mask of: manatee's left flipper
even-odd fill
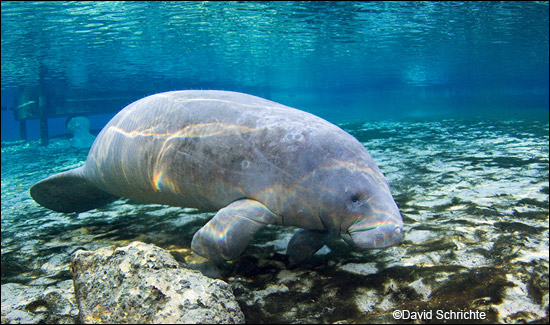
[[[198,254],[213,260],[231,260],[237,258],[242,252],[257,231],[268,224],[281,224],[281,218],[273,213],[266,207],[257,201],[248,199],[242,199],[232,203],[219,211],[209,222],[198,231],[194,235],[191,246],[192,250]]]
[[[310,258],[330,240],[335,235],[329,231],[311,230],[303,230],[303,229],[296,232],[291,239],[287,247],[287,254],[289,257],[290,264],[298,264]]]

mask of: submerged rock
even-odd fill
[[[2,324],[32,324],[45,323],[68,324],[74,324],[78,323],[78,311],[74,297],[73,285],[71,280],[67,280],[47,287],[37,286],[29,286],[16,283],[9,283],[1,285],[1,320]]]
[[[72,255],[75,292],[80,312],[80,318],[83,323],[244,323],[244,316],[229,285],[222,281],[205,277],[198,271],[181,268],[170,254],[156,246],[139,242],[134,242],[127,246],[115,249],[103,248],[93,252],[79,250]]]

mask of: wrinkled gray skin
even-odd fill
[[[292,239],[287,250],[292,262],[299,262],[310,257],[333,236],[342,236],[344,240],[360,249],[382,248],[398,244],[403,237],[401,216],[391,194],[389,185],[363,145],[340,128],[314,115],[250,95],[224,91],[175,91],[153,95],[134,102],[118,113],[97,136],[84,166],[52,176],[31,187],[31,196],[44,207],[61,212],[83,212],[123,197],[146,203],[157,203],[219,212],[193,237],[192,248],[196,253],[214,260],[237,258],[257,231],[268,223],[303,228]]]

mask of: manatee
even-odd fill
[[[95,140],[95,136],[90,133],[90,122],[88,118],[84,116],[76,116],[67,118],[66,125],[67,130],[74,136],[70,141],[72,147],[79,148],[90,148]]]
[[[78,213],[96,208],[123,197],[145,203],[154,203],[217,212],[213,218],[194,234],[190,247],[198,254],[212,260],[232,260],[239,256],[257,231],[269,224],[302,228],[290,240],[287,251],[291,262],[298,263],[310,257],[330,239],[338,236],[357,249],[380,249],[398,244],[403,239],[403,221],[386,179],[364,146],[344,130],[312,114],[254,96],[236,92],[207,90],[186,90],[161,93],[140,99],[121,110],[101,131],[92,146],[84,165],[46,178],[31,187],[30,194],[37,203],[51,210],[67,213]]]

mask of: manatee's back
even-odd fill
[[[288,189],[318,167],[328,157],[338,157],[342,149],[340,137],[351,137],[339,128],[314,115],[254,96],[226,91],[175,91],[148,96],[129,105],[117,114],[102,130],[91,148],[85,167],[75,172],[67,172],[50,177],[48,181],[39,182],[35,189],[36,196],[48,197],[48,189],[54,187],[60,191],[77,179],[81,182],[76,207],[69,207],[64,210],[90,209],[120,196],[146,203],[155,203],[198,208],[204,210],[217,210],[238,199],[246,197],[260,201],[270,207],[274,212],[281,211]],[[100,201],[86,203],[86,192],[95,192]],[[64,196],[74,191],[67,187]],[[51,198],[41,200],[54,202],[59,200]],[[69,203],[71,197],[60,199]],[[360,151],[365,149],[357,142]]]
[[[310,114],[254,96],[239,93],[222,91],[176,91],[149,96],[130,105],[116,115],[101,132],[90,152],[86,165],[86,176],[98,187],[114,195],[128,197],[138,201],[199,208],[205,210],[216,210],[242,197],[255,198],[271,188],[288,185],[303,176],[306,171],[299,165],[300,157],[305,149],[311,150],[310,137],[322,127],[325,133],[329,123]],[[336,132],[342,131],[333,125]]]

